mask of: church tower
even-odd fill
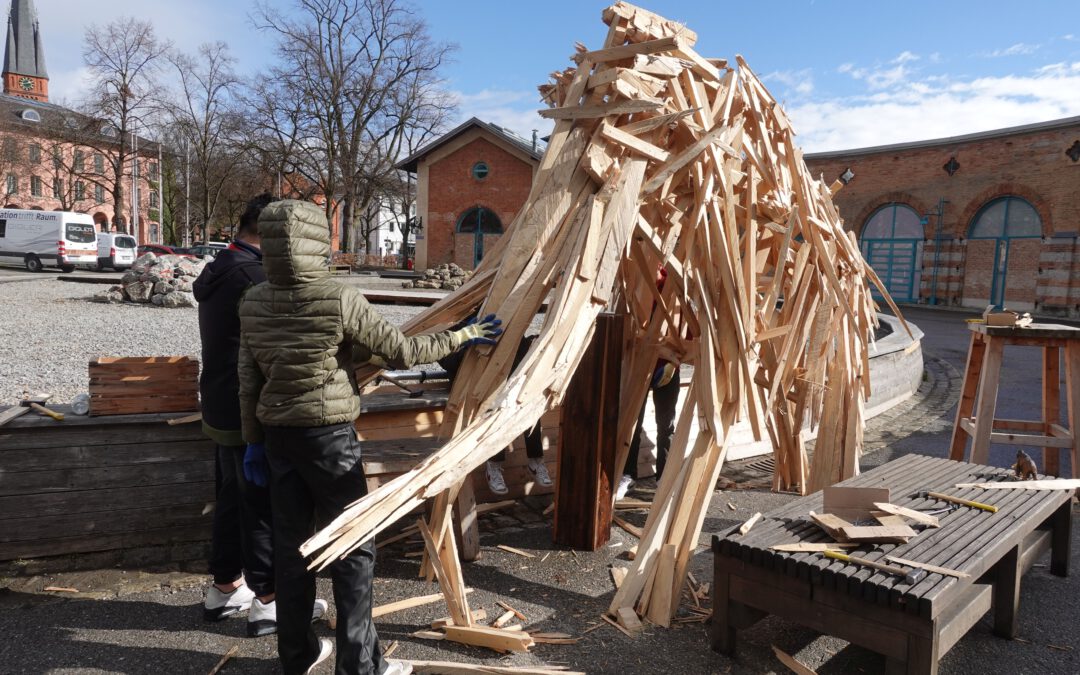
[[[7,38],[3,69],[3,93],[40,101],[48,101],[48,80],[38,18],[31,0],[12,0],[9,15]]]

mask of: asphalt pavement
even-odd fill
[[[494,601],[504,600],[526,615],[528,630],[564,632],[581,638],[576,645],[538,645],[529,653],[501,657],[484,650],[412,637],[412,633],[447,613],[441,602],[385,616],[377,622],[384,649],[397,642],[393,657],[521,666],[557,663],[587,673],[653,674],[684,673],[787,673],[773,655],[773,644],[820,673],[880,673],[885,669],[882,656],[776,618],[767,618],[741,634],[736,658],[725,658],[709,650],[706,624],[690,623],[669,630],[648,626],[644,634],[632,640],[599,621],[613,594],[610,567],[627,565],[625,550],[637,543],[634,537],[615,527],[609,544],[596,552],[574,552],[552,545],[545,499],[531,499],[481,516],[482,559],[463,568],[472,607],[485,610],[490,620],[502,612]],[[114,570],[0,579],[0,673],[207,673],[234,644],[240,650],[221,673],[278,673],[274,637],[245,639],[242,618],[209,625],[201,620],[201,600],[209,577],[191,570]],[[1080,529],[1073,528],[1071,564],[1073,576],[1063,579],[1049,575],[1045,558],[1023,579],[1019,639],[1009,641],[993,636],[987,615],[941,661],[941,674],[1080,673],[1080,584],[1076,572],[1080,556]],[[863,467],[872,467],[908,453],[946,456],[968,341],[964,313],[909,307],[904,314],[924,331],[925,379],[916,396],[867,423]],[[795,498],[758,489],[728,489],[714,494],[691,571],[699,581],[711,581],[710,535],[726,531],[758,511],[767,513]],[[417,578],[419,545],[408,541],[381,549],[375,586],[375,604],[436,592],[438,588]],[[1019,348],[1007,354],[999,416],[1030,417],[1039,414],[1041,360],[1036,350]],[[725,467],[725,477],[744,484],[764,475],[760,461]],[[994,447],[991,464],[1010,466],[1014,450]],[[532,559],[499,550],[499,543],[532,553]],[[320,579],[320,597],[332,598],[329,579]],[[630,510],[627,519],[641,526],[647,513]],[[75,587],[80,593],[42,591],[45,586]],[[632,494],[644,499],[651,497],[647,480]],[[332,635],[326,625],[318,624],[319,634]],[[328,665],[315,672],[333,672]]]

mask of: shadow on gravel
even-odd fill
[[[231,644],[245,640],[246,621],[228,620],[213,624],[203,623],[201,603],[177,606],[155,602],[81,599],[56,599],[44,604],[39,595],[7,590],[3,595],[0,623],[5,634],[4,640],[23,644],[22,648],[4,650],[2,672],[43,673],[74,668],[134,674],[189,673],[208,673]],[[229,672],[266,672],[276,665],[263,659],[236,657],[229,661]],[[48,603],[48,625],[22,623],[20,619],[31,620],[29,613],[41,608]],[[194,646],[198,642],[205,650],[177,647],[172,645]],[[37,648],[27,650],[26,643],[37,644]]]

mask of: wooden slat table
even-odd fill
[[[852,551],[856,556],[882,561],[887,554],[969,573],[968,580],[931,573],[912,586],[897,577],[859,566],[829,559],[818,553],[780,553],[769,548],[782,543],[831,541],[807,516],[810,510],[822,512],[822,493],[801,498],[768,515],[743,537],[735,533],[713,539],[715,562],[713,648],[729,655],[735,651],[736,633],[771,613],[881,653],[887,658],[888,672],[937,673],[938,661],[993,605],[995,634],[1010,638],[1016,633],[1020,578],[1046,550],[1051,549],[1050,572],[1061,577],[1067,574],[1072,491],[955,489],[954,484],[1008,479],[1009,470],[911,454],[839,484],[847,486],[891,488],[892,503],[920,510],[947,507],[947,503],[913,496],[920,491],[937,491],[999,506],[997,514],[963,507],[940,516],[941,528],[925,530],[906,544],[868,545]]]
[[[1080,421],[1080,328],[1056,324],[1034,323],[1022,328],[969,324],[971,339],[964,380],[950,447],[950,459],[963,460],[967,438],[972,438],[971,462],[987,463],[990,443],[1043,447],[1043,471],[1054,476],[1060,475],[1060,449],[1069,449],[1073,476],[1080,477],[1080,434],[1075,433]],[[1042,414],[1039,420],[1000,419],[995,417],[1004,350],[1005,346],[1024,346],[1042,348]],[[1059,423],[1061,373],[1060,354],[1065,355],[1068,428]]]

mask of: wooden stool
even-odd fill
[[[968,324],[972,334],[962,391],[950,448],[950,459],[962,461],[968,434],[972,437],[972,453],[970,462],[987,465],[990,443],[1008,443],[1024,446],[1043,447],[1043,472],[1057,477],[1060,472],[1060,448],[1070,448],[1073,477],[1080,477],[1080,440],[1074,432],[1080,422],[1080,329],[1063,325],[1034,323],[1024,328],[987,326],[983,324]],[[1034,421],[994,418],[1004,349],[1006,345],[1042,347],[1042,420]],[[1060,352],[1065,352],[1068,429],[1059,424]]]

